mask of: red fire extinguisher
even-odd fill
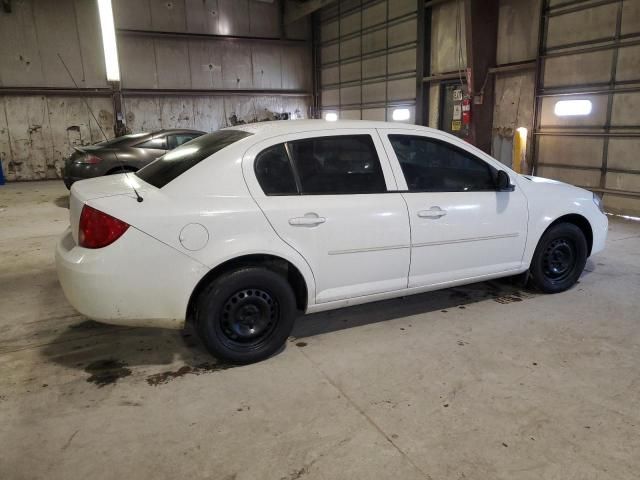
[[[469,96],[465,96],[462,101],[462,124],[465,126],[470,126],[472,117],[471,106],[471,99]]]

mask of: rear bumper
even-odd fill
[[[68,190],[70,190],[73,184],[74,183],[79,180],[82,180],[82,178],[69,176],[65,173],[63,176],[63,180],[65,185]]]
[[[59,280],[66,297],[73,307],[88,318],[105,323],[132,326],[149,326],[178,329],[184,326],[189,298],[198,282],[208,269],[185,255],[130,226],[124,235],[110,246],[100,249],[85,249],[76,244],[69,229],[61,236],[56,248],[56,264]]]
[[[97,177],[102,175],[102,171],[96,165],[88,164],[67,163],[63,169],[62,175],[66,187],[70,189],[74,182],[85,179]]]

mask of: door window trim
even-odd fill
[[[396,178],[397,190],[389,191],[404,194],[409,193],[484,193],[499,193],[497,186],[493,189],[460,191],[461,190],[449,191],[422,190],[409,190],[400,161],[389,138],[390,135],[400,135],[421,138],[438,143],[443,144],[461,153],[472,157],[486,164],[496,177],[499,170],[503,170],[510,176],[512,184],[514,182],[512,172],[505,166],[485,153],[480,150],[481,156],[462,145],[457,145],[464,140],[453,141],[438,134],[440,132],[425,132],[420,130],[385,128],[377,129],[387,156],[391,165],[392,172]]]
[[[299,138],[292,138],[276,143],[270,143],[259,150],[255,155],[253,159],[253,172],[262,194],[268,197],[287,196],[324,196],[347,195],[372,195],[379,194],[398,193],[397,184],[393,170],[389,167],[389,172],[396,184],[394,189],[389,187],[383,163],[385,161],[390,162],[383,144],[381,151],[376,143],[376,135],[382,144],[378,131],[368,132],[359,132],[349,132],[333,133],[329,135],[321,131],[316,135]],[[313,193],[305,192],[303,189],[296,163],[293,158],[290,143],[297,141],[311,140],[324,138],[343,137],[366,136],[370,137],[369,138],[378,162],[379,172],[384,182],[384,191],[374,192],[339,192]],[[268,149],[281,144],[284,146],[288,160],[296,185],[297,193],[266,194],[261,185],[256,168],[257,166],[256,160],[260,154]],[[381,152],[385,155],[385,159],[382,158]]]

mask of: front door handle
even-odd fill
[[[322,224],[326,222],[326,218],[320,217],[316,214],[307,214],[302,217],[296,217],[289,219],[289,224],[293,226],[314,226]]]
[[[437,219],[442,217],[446,215],[447,214],[446,210],[442,210],[439,206],[435,206],[433,207],[432,207],[428,210],[422,210],[417,213],[418,217],[423,218],[430,218]]]

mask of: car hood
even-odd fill
[[[555,180],[542,177],[539,177],[531,175],[525,175],[521,174],[520,176],[535,183],[544,183],[553,184],[570,185],[556,180]]]
[[[518,182],[525,192],[530,200],[552,202],[556,201],[561,202],[567,201],[571,202],[580,201],[586,201],[591,202],[593,195],[592,191],[563,182],[546,178],[528,175],[519,175],[520,181]]]

